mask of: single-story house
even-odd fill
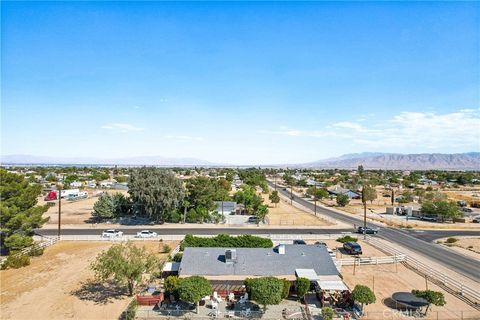
[[[361,195],[358,193],[342,187],[338,185],[333,186],[326,189],[329,193],[329,194],[337,196],[339,194],[343,194],[347,195],[350,199],[357,199],[361,198]]]
[[[240,289],[243,285],[244,279],[249,278],[271,276],[288,280],[294,282],[298,276],[307,276],[313,282],[319,281],[324,276],[339,276],[339,272],[325,246],[315,245],[287,245],[281,244],[274,248],[234,248],[186,247],[177,274],[182,278],[196,275],[206,277],[213,285],[222,286],[229,286],[231,291],[233,287]]]

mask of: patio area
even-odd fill
[[[168,318],[207,319],[223,318],[238,319],[269,319],[274,320],[283,319],[302,320],[307,318],[304,306],[299,301],[288,300],[284,300],[278,305],[271,305],[264,311],[262,306],[255,303],[244,298],[246,296],[240,296],[242,297],[231,299],[216,298],[201,300],[197,314],[195,305],[182,302],[165,302],[160,306],[139,306],[137,313],[137,319]]]

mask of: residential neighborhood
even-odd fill
[[[185,320],[189,319],[288,320],[480,320],[480,1],[471,1],[19,1],[0,1],[1,70],[0,75],[0,320]]]

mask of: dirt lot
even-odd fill
[[[68,225],[69,224],[84,224],[86,220],[90,219],[94,204],[99,198],[94,196],[99,190],[95,190],[93,191],[89,190],[89,196],[87,199],[83,199],[75,201],[70,201],[63,199],[61,204],[62,208],[62,224]],[[49,217],[49,221],[44,226],[48,228],[49,225],[57,225],[58,221],[58,201],[55,201],[55,206],[49,208],[47,212],[44,215],[44,217]],[[121,193],[126,194],[126,191],[122,190],[100,190],[106,192],[111,193],[117,192]],[[39,201],[39,205],[46,204],[42,197]]]
[[[0,319],[66,319],[70,318],[81,319],[117,319],[128,304],[131,298],[123,294],[117,294],[118,290],[108,290],[108,288],[92,285],[89,281],[94,276],[89,266],[97,254],[111,246],[113,242],[84,242],[62,241],[44,250],[44,255],[31,259],[31,265],[20,269],[0,271],[1,287],[1,298]],[[158,241],[146,241],[140,244],[157,254],[162,246]],[[164,242],[173,248],[179,242]],[[159,257],[165,259],[166,254],[158,254]]]
[[[266,194],[261,194],[264,199],[264,203],[269,206],[269,213],[267,217],[270,225],[301,226],[323,226],[332,225],[330,223],[302,210],[291,205],[283,199],[275,206],[271,203]]]
[[[387,306],[393,293],[401,291],[406,291],[410,292],[413,289],[425,290],[425,279],[409,269],[400,264],[396,266],[392,264],[390,265],[363,266],[357,267],[353,276],[353,266],[342,266],[342,274],[347,285],[352,289],[358,284],[366,285],[373,289],[377,299],[375,303],[367,306],[368,319],[391,319],[391,317],[386,317],[385,314],[391,315],[390,309]],[[474,319],[480,319],[480,312],[433,284],[429,282],[428,289],[443,292],[447,303],[445,306],[441,307],[432,306],[430,314],[435,320],[438,312],[438,319],[460,319],[461,311],[464,311],[465,318]]]
[[[480,237],[458,236],[454,238],[458,240],[453,243],[448,243],[446,242],[448,238],[438,239],[436,242],[439,244],[445,245],[459,253],[469,256],[473,258],[480,259]]]

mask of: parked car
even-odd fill
[[[306,242],[303,240],[299,239],[297,240],[293,240],[293,244],[296,245],[306,245]]]
[[[115,229],[110,229],[102,232],[102,237],[121,237],[123,236],[123,232]]]
[[[378,228],[374,228],[366,227],[367,228],[362,227],[358,227],[357,232],[361,234],[377,234],[379,230]]]
[[[460,209],[464,212],[468,213],[472,213],[474,211],[470,208],[463,207]]]
[[[474,217],[472,220],[473,223],[480,223],[480,216],[476,216],[478,217]]]
[[[354,242],[347,242],[343,244],[343,246],[344,250],[349,254],[362,254],[362,249],[360,245],[358,243]]]
[[[259,220],[258,217],[254,216],[252,216],[248,218],[248,223],[258,223]]]
[[[327,246],[328,245],[324,242],[322,241],[319,241],[315,242],[315,245],[323,246]]]
[[[139,238],[153,238],[158,236],[159,235],[155,232],[148,230],[143,230],[139,232],[137,232],[136,237]]]
[[[435,216],[422,216],[420,219],[424,221],[437,222],[437,217]]]

